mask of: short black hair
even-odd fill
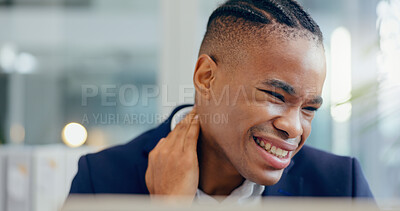
[[[229,52],[230,56],[238,48],[237,44],[243,43],[249,36],[255,38],[273,34],[282,38],[306,37],[313,40],[322,45],[323,41],[323,35],[318,25],[304,9],[299,3],[294,0],[228,0],[214,11],[209,18],[206,32],[203,39],[200,50],[200,54],[206,53],[213,58],[217,63],[219,53],[224,50]]]

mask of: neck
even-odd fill
[[[199,188],[204,192],[209,195],[229,195],[232,191],[243,183],[244,179],[237,171],[223,154],[215,145],[215,141],[206,139],[200,134],[198,146],[199,172],[200,170],[199,181]]]

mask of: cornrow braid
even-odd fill
[[[213,22],[217,19],[225,17],[231,17],[240,18],[251,23],[264,24],[270,24],[276,22],[295,29],[304,29],[312,33],[313,35],[317,36],[319,41],[322,42],[323,38],[320,28],[307,12],[303,9],[299,3],[294,0],[228,0],[214,11],[210,17],[207,26],[208,31]]]
[[[297,27],[298,24],[292,19],[294,19],[292,15],[280,4],[277,1],[273,0],[268,1],[258,0],[254,0],[253,2],[255,7],[256,7],[264,11],[270,11],[267,13],[269,13],[275,18],[278,23],[284,24],[290,27]]]
[[[321,32],[319,27],[317,24],[311,17],[298,2],[291,0],[282,0],[287,6],[291,10],[295,12],[293,13],[299,21],[300,24],[306,29],[317,36],[322,38],[322,32]]]
[[[247,5],[239,4],[237,5],[225,5],[227,6],[217,8],[212,14],[209,19],[207,27],[208,28],[214,19],[224,16],[234,16],[240,18],[245,18],[252,21],[253,22],[265,24],[269,24],[271,22],[265,15],[251,7]]]

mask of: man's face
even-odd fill
[[[247,49],[247,58],[242,59],[236,67],[224,64],[218,64],[210,89],[212,97],[208,101],[209,105],[202,105],[202,113],[207,113],[209,119],[201,121],[202,133],[206,140],[213,140],[208,143],[221,159],[221,161],[229,164],[245,178],[262,185],[272,185],[278,182],[284,169],[288,166],[292,157],[300,150],[311,131],[311,123],[316,110],[321,106],[321,94],[326,72],[325,67],[325,57],[323,48],[314,41],[300,38],[293,40],[286,40],[278,41],[254,48]]]

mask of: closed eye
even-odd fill
[[[284,96],[278,93],[267,90],[258,89],[258,90],[266,93],[276,98],[277,98],[283,102],[285,102],[285,100]]]
[[[303,109],[311,111],[317,111],[318,109],[319,108],[311,107],[307,107],[303,108]]]

